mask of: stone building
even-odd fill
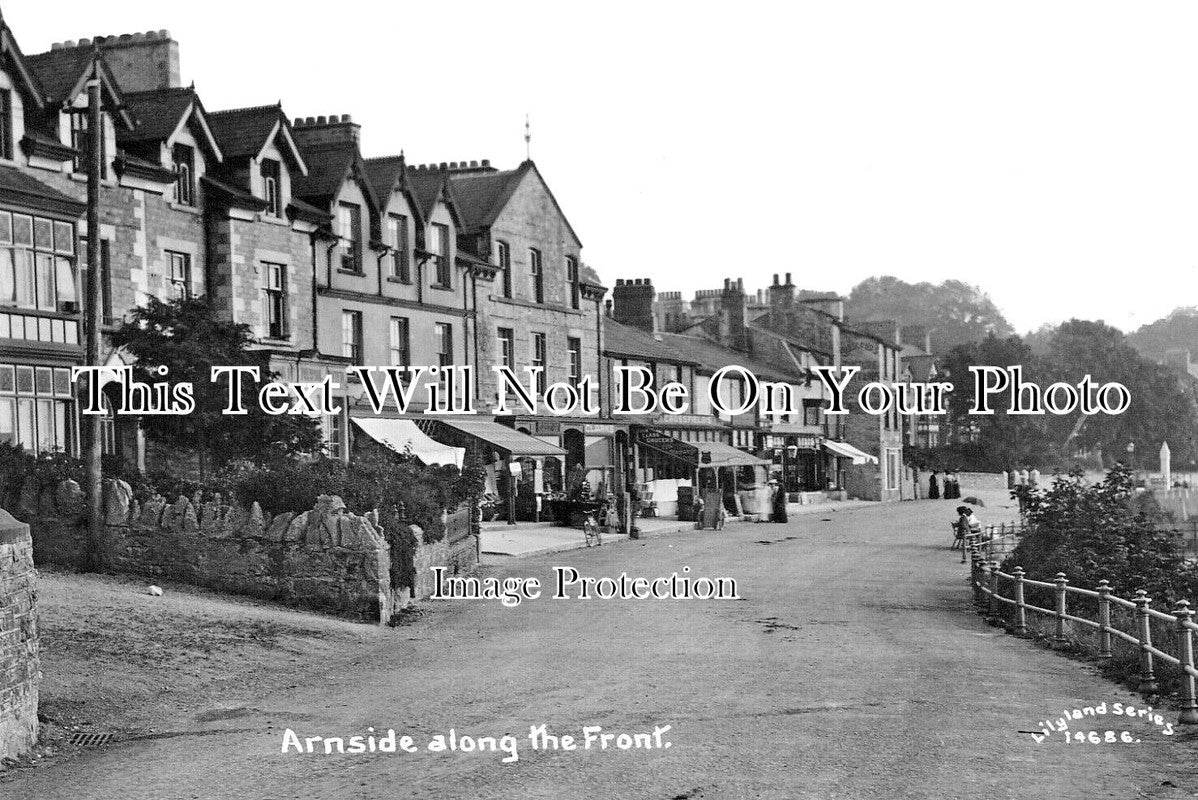
[[[410,173],[418,179],[426,175],[445,175],[463,221],[458,233],[459,251],[466,257],[494,265],[498,272],[493,283],[479,287],[477,310],[479,399],[490,408],[499,400],[499,386],[492,366],[510,366],[525,383],[531,379],[520,367],[540,368],[536,388],[542,393],[558,382],[577,388],[585,377],[591,376],[593,404],[597,407],[609,376],[604,373],[601,357],[603,336],[602,300],[606,290],[595,273],[582,262],[582,243],[536,165],[530,159],[511,170],[498,170],[485,161],[420,166]],[[612,449],[617,426],[597,415],[578,413],[555,415],[541,409],[531,414],[508,393],[512,427],[566,450],[562,470],[567,475],[577,464],[610,483],[614,463]]]

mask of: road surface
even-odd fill
[[[260,685],[235,687],[210,708],[165,713],[161,738],[123,742],[31,770],[0,786],[5,798],[341,798],[625,798],[673,800],[708,798],[1115,798],[1195,796],[1194,743],[1187,735],[1166,737],[1144,721],[1088,727],[1132,731],[1139,743],[1067,744],[1058,737],[1037,744],[1027,732],[1066,709],[1139,700],[1080,664],[989,627],[973,612],[959,559],[947,550],[949,503],[926,501],[794,517],[789,525],[747,525],[525,559],[486,573],[498,577],[538,577],[550,594],[554,565],[571,566],[586,576],[668,576],[689,566],[691,576],[734,577],[741,600],[527,600],[512,608],[494,600],[439,601],[411,625],[381,632],[342,652],[291,660]],[[368,727],[410,735],[417,753],[282,754],[287,729],[301,737],[366,735]],[[515,737],[515,762],[508,752],[427,752],[425,744],[452,729],[458,737]],[[575,751],[532,749],[529,728],[543,725],[548,734],[575,736]],[[631,737],[583,749],[584,727]],[[652,747],[618,749],[636,733]]]

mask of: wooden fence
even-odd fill
[[[992,624],[1005,624],[1004,611],[1013,614],[1011,629],[1017,636],[1028,633],[1028,613],[1052,618],[1054,622],[1053,644],[1067,644],[1066,623],[1073,623],[1095,630],[1098,635],[1098,657],[1111,659],[1113,640],[1121,640],[1138,649],[1140,665],[1139,692],[1154,695],[1159,689],[1155,669],[1155,659],[1177,666],[1180,673],[1180,724],[1198,724],[1198,704],[1195,681],[1198,676],[1194,663],[1193,635],[1198,629],[1187,601],[1178,601],[1171,615],[1152,608],[1146,591],[1141,590],[1130,600],[1113,595],[1106,580],[1102,580],[1096,591],[1070,586],[1065,573],[1058,573],[1052,582],[1027,579],[1021,567],[1014,567],[1010,574],[1000,571],[994,543],[1016,538],[1018,534],[1014,532],[985,540],[985,534],[967,536],[964,556],[968,556],[975,603]],[[1173,653],[1153,643],[1153,623],[1157,623],[1158,637],[1171,640]],[[1053,607],[1033,604],[1027,600],[1028,590],[1051,601]],[[1129,623],[1130,631],[1120,628],[1119,619]],[[1091,608],[1095,611],[1094,619],[1084,613]]]

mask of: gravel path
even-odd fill
[[[1195,742],[1188,733],[1167,738],[1144,721],[1082,727],[1132,731],[1139,743],[1067,744],[1058,736],[1037,744],[1028,733],[1063,710],[1116,702],[1138,704],[1138,698],[1100,677],[1093,669],[986,626],[972,611],[959,557],[947,551],[949,504],[926,501],[799,517],[787,525],[741,526],[525,559],[487,574],[537,577],[550,588],[553,565],[570,565],[587,576],[667,575],[689,565],[692,575],[735,577],[741,601],[553,600],[545,596],[508,609],[496,601],[448,601],[432,604],[413,624],[376,635],[326,634],[317,656],[295,656],[293,649],[200,705],[165,708],[156,738],[125,742],[29,771],[0,786],[4,798],[443,798],[627,798],[673,800],[708,798],[1167,798],[1196,796]],[[328,755],[280,754],[286,728],[303,737],[365,734],[368,725],[412,736],[420,752]],[[545,724],[549,733],[582,738],[585,725],[631,735],[670,725],[660,748],[589,750],[535,751],[528,740],[529,726]],[[518,762],[502,764],[505,752],[429,753],[422,746],[452,728],[460,736],[515,736]],[[1010,513],[990,507],[987,520]]]

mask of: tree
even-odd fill
[[[1096,414],[1087,419],[1073,445],[1100,451],[1108,465],[1127,456],[1127,444],[1133,443],[1136,460],[1154,458],[1162,443],[1168,440],[1176,463],[1187,463],[1198,457],[1193,440],[1194,431],[1198,428],[1198,411],[1193,394],[1170,370],[1141,356],[1120,331],[1104,323],[1073,319],[1061,324],[1050,339],[1046,361],[1052,380],[1075,384],[1088,374],[1097,383],[1116,381],[1126,386],[1132,397],[1130,408],[1118,415]],[[1054,419],[1051,426],[1055,438],[1062,442],[1073,422],[1072,416]]]
[[[1154,361],[1161,361],[1169,350],[1187,349],[1198,357],[1198,307],[1178,307],[1166,317],[1141,327],[1127,336],[1131,345],[1147,358]]]
[[[195,411],[186,415],[146,415],[141,419],[147,435],[163,445],[198,454],[201,473],[234,460],[259,462],[320,450],[320,433],[316,419],[302,415],[267,415],[259,406],[257,396],[260,385],[276,377],[270,370],[268,352],[251,349],[254,341],[248,326],[217,319],[211,304],[204,298],[176,299],[166,303],[151,297],[146,305],[136,308],[112,337],[113,343],[137,357],[134,378],[150,384],[166,380],[172,383],[190,382],[194,385]],[[247,415],[222,415],[228,401],[226,380],[211,381],[212,366],[258,366],[261,381],[244,380],[241,400]],[[163,366],[169,370],[164,378],[152,371]]]
[[[933,353],[944,353],[956,345],[980,341],[992,334],[999,337],[1009,336],[1015,331],[998,308],[981,289],[957,280],[947,280],[937,285],[927,282],[911,284],[892,276],[871,277],[853,288],[846,301],[846,316],[853,321],[896,320],[905,325],[918,325],[931,329]]]

